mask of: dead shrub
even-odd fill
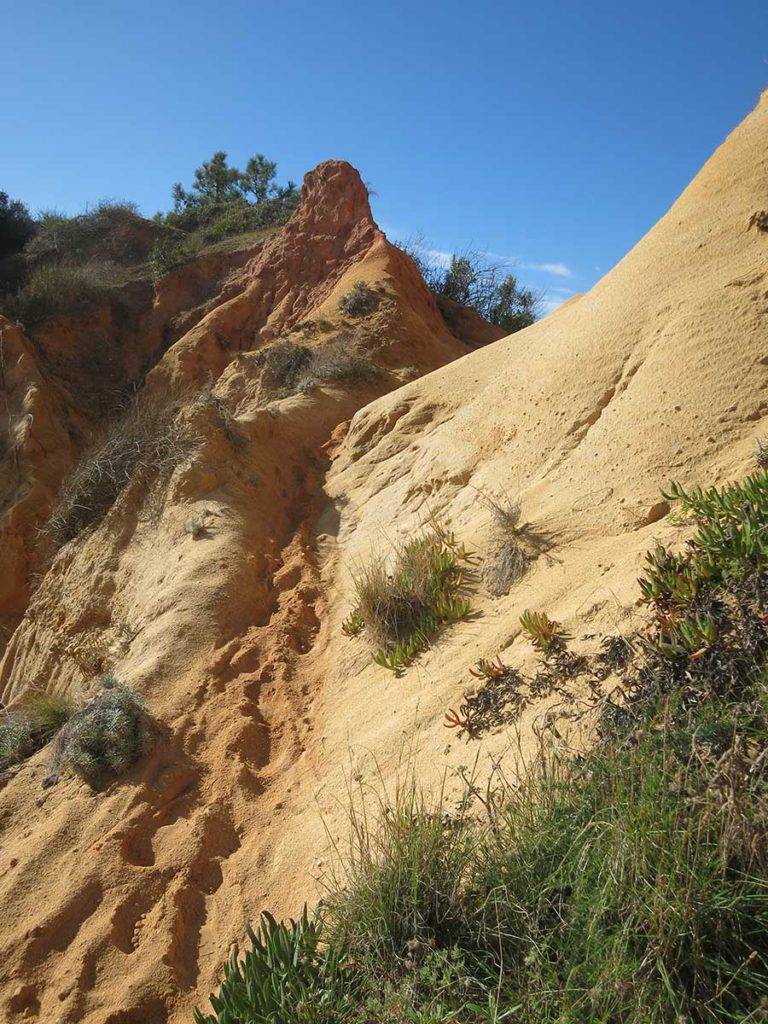
[[[339,338],[316,350],[287,340],[278,341],[260,350],[256,356],[256,362],[261,370],[261,387],[271,397],[281,397],[306,392],[324,382],[334,382],[352,385],[363,385],[375,380],[380,371],[371,360],[354,352],[354,342],[345,338]]]
[[[381,372],[370,359],[356,353],[345,340],[339,339],[312,352],[312,357],[298,386],[298,390],[306,390],[315,384],[330,381],[353,385],[361,385],[369,383],[377,378]]]
[[[63,486],[44,531],[55,547],[59,547],[99,521],[107,512],[123,489],[131,482],[169,473],[189,457],[194,449],[195,439],[192,430],[179,419],[176,405],[165,398],[154,394],[144,394],[133,400],[125,412],[108,427],[81,459],[70,478]]]
[[[355,284],[352,289],[341,298],[339,302],[340,309],[349,316],[355,318],[368,316],[375,311],[379,303],[379,296],[364,282],[360,281]]]
[[[312,359],[312,349],[287,340],[279,340],[259,350],[255,357],[256,366],[261,370],[261,387],[269,393],[279,396],[295,393],[298,383]]]
[[[492,514],[491,537],[491,551],[483,566],[482,576],[487,589],[494,596],[501,596],[509,592],[510,588],[523,577],[530,559],[549,550],[550,545],[546,537],[534,530],[531,524],[521,522],[521,506],[519,500],[512,498],[504,492],[498,495],[483,491],[478,491],[479,500]]]
[[[196,395],[195,404],[199,407],[210,410],[217,427],[225,436],[232,447],[237,450],[242,449],[248,441],[238,427],[235,418],[232,414],[225,400],[215,392],[215,382],[210,378]]]

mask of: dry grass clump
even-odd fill
[[[255,362],[261,371],[261,387],[269,393],[277,395],[288,395],[296,392],[299,383],[312,359],[312,349],[287,340],[279,340],[258,350],[255,356]]]
[[[396,546],[389,556],[379,554],[357,570],[353,578],[356,600],[354,610],[343,626],[349,636],[365,630],[376,648],[373,660],[392,671],[400,670],[429,645],[444,624],[464,618],[469,612],[469,602],[463,594],[469,557],[463,546],[458,545],[452,534],[432,525],[425,532]]]
[[[67,696],[35,692],[26,696],[24,703],[10,711],[5,711],[0,722],[0,768],[4,768],[28,757],[47,743],[67,721],[73,713],[74,705]]]
[[[102,692],[72,717],[57,737],[54,764],[54,777],[68,767],[96,789],[110,777],[126,772],[148,750],[149,734],[144,706],[136,694],[121,684],[112,674],[102,677]]]
[[[329,381],[352,385],[362,385],[372,382],[380,375],[379,369],[366,357],[357,354],[346,341],[340,339],[312,351],[312,357],[306,368],[306,372],[297,385],[298,390],[303,391],[310,389],[318,384]]]
[[[492,550],[490,558],[484,562],[482,573],[483,579],[489,592],[495,596],[506,594],[512,585],[521,579],[525,571],[528,559],[523,544],[522,533],[520,529],[521,507],[519,500],[510,498],[506,493],[498,496],[483,492],[479,492],[480,501],[492,512]]]
[[[194,449],[194,438],[190,429],[180,421],[175,405],[164,397],[153,394],[143,394],[132,401],[126,411],[111,424],[83,457],[62,489],[44,532],[57,548],[100,520],[112,505],[125,486],[134,481],[168,473],[186,459]]]
[[[121,270],[106,260],[91,260],[81,264],[66,261],[45,263],[33,268],[19,290],[0,297],[3,313],[11,319],[22,322],[26,327],[34,327],[55,316],[79,314],[100,299],[112,288],[122,282]]]
[[[363,385],[376,379],[380,371],[368,358],[357,354],[347,340],[338,339],[320,348],[311,348],[286,340],[281,340],[263,348],[257,353],[256,362],[261,370],[261,386],[267,394],[282,397],[311,390],[324,382],[335,382],[351,385]]]
[[[768,469],[768,437],[764,437],[756,439],[755,446],[755,459],[758,466],[762,469]]]
[[[339,301],[339,308],[349,316],[355,318],[367,316],[374,312],[379,303],[379,295],[364,282],[359,281]]]
[[[521,505],[519,500],[512,498],[505,492],[498,494],[478,490],[479,501],[491,512],[491,550],[483,565],[482,576],[488,590],[494,597],[508,593],[510,588],[522,578],[530,561],[540,554],[547,552],[551,545],[549,539],[527,522],[521,522]]]

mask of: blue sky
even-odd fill
[[[117,0],[55,2],[0,0],[4,42],[0,73],[0,187],[35,210],[54,207],[73,213],[102,197],[133,198],[147,215],[168,206],[173,181],[189,181],[193,168],[219,147],[237,164],[258,150],[278,161],[280,177],[300,180],[306,170],[330,156],[349,159],[376,190],[373,212],[392,237],[423,233],[438,253],[471,245],[516,262],[521,279],[547,291],[550,304],[592,285],[663,213],[718,144],[754,105],[768,81],[768,0],[655,0],[631,4],[622,0],[444,3],[228,2]]]

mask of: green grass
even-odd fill
[[[364,630],[374,645],[373,661],[392,671],[399,672],[431,644],[445,625],[465,618],[470,612],[469,600],[464,595],[468,554],[449,532],[433,525],[419,535],[395,547],[388,557],[380,555],[359,568],[353,578],[357,604],[342,627],[347,635],[356,635]]]
[[[74,708],[73,702],[67,696],[34,692],[26,696],[24,703],[5,713],[0,721],[0,766],[10,766],[28,757],[49,742],[73,714]]]
[[[263,914],[257,931],[248,930],[251,947],[241,961],[236,950],[224,969],[224,981],[219,995],[211,998],[213,1015],[195,1014],[196,1024],[276,1024],[323,1024],[349,1007],[349,973],[331,950],[319,948],[320,926],[309,919],[305,905],[302,918],[279,924],[267,913]]]
[[[546,743],[524,780],[508,780],[498,771],[482,790],[469,778],[462,804],[449,811],[441,794],[430,800],[413,784],[401,786],[392,798],[354,805],[349,842],[316,917],[313,940],[342,970],[342,987],[328,989],[316,974],[313,1001],[327,995],[322,1021],[350,1024],[496,1024],[747,1024],[768,1019],[768,475],[761,472],[736,485],[705,491],[670,490],[695,525],[694,536],[679,553],[658,549],[651,555],[640,585],[652,616],[646,629],[633,638],[634,658],[609,658],[621,678],[621,698],[594,692],[591,710],[598,738],[590,751],[577,759]],[[539,644],[543,670],[567,689],[577,663],[550,619],[527,617],[530,634]],[[246,1000],[238,1017],[211,1016],[205,1024],[306,1019],[289,1014],[258,1017]],[[611,643],[593,665],[606,665]],[[263,952],[253,951],[266,971]]]

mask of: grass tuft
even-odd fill
[[[353,578],[356,606],[342,628],[349,635],[354,635],[364,628],[375,648],[374,661],[392,671],[400,671],[429,646],[444,625],[465,618],[470,612],[469,600],[464,595],[468,554],[449,533],[433,525],[421,534],[396,546],[389,556],[379,555],[357,570]]]
[[[54,735],[63,727],[74,712],[73,702],[67,696],[40,692],[33,692],[26,696],[23,703],[12,710],[5,711],[3,719],[0,723],[0,767],[7,767],[30,756],[49,742]]]

